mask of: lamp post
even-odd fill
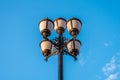
[[[43,56],[44,56],[46,61],[47,61],[49,57],[55,54],[59,55],[58,56],[58,80],[63,80],[63,56],[64,54],[68,54],[74,58],[75,60],[78,58],[76,58],[80,51],[81,42],[77,39],[76,39],[78,34],[79,34],[82,24],[80,20],[76,18],[72,18],[67,21],[63,18],[58,18],[54,20],[54,22],[51,20],[47,18],[42,20],[39,23],[39,27],[42,37],[43,35],[44,40],[40,42],[41,52],[42,50]],[[57,34],[58,34],[58,37],[55,38],[51,40],[47,37],[49,37],[51,35],[53,27],[55,29]],[[73,38],[69,40],[63,36],[63,34],[66,28],[68,29],[68,31],[72,37]]]

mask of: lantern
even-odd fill
[[[82,24],[80,20],[76,18],[72,18],[68,20],[67,23],[67,27],[69,32],[72,36],[76,36],[80,31]]]
[[[80,41],[76,39],[73,39],[67,42],[67,44],[68,52],[74,56],[77,56],[79,53],[79,51],[81,43]]]
[[[51,53],[52,47],[52,43],[50,41],[44,40],[42,41],[41,41],[40,45],[42,52],[44,56],[49,56]]]
[[[64,32],[66,28],[66,20],[63,18],[56,18],[58,19],[54,20],[54,26],[55,24],[54,28],[58,34],[60,34]]]
[[[39,22],[39,29],[41,33],[43,36],[43,37],[47,37],[50,36],[51,33],[54,26],[54,25],[53,21],[47,18],[42,20]]]

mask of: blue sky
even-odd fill
[[[77,61],[75,61],[72,57],[64,55],[64,80],[120,80],[120,1],[118,0],[0,0],[0,80],[57,80],[57,55],[50,58],[48,62],[45,62],[42,54],[39,47],[39,42],[43,39],[39,31],[38,24],[39,21],[44,18],[48,17],[52,20],[57,19],[55,18],[61,17],[65,18],[67,20],[72,17],[75,17],[80,18],[83,24],[81,31],[82,32],[78,35],[78,39],[80,39],[82,43],[81,52],[79,56]],[[55,32],[54,30],[52,34],[49,38],[51,39],[56,36]],[[66,29],[65,35],[68,39],[70,36]]]

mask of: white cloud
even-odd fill
[[[85,63],[87,58],[85,60],[85,57],[81,54],[79,57],[79,62],[82,67]]]
[[[82,66],[86,63],[85,62],[83,58],[79,60],[80,65]]]
[[[112,57],[111,61],[105,65],[102,69],[102,70],[106,76],[107,76],[116,69],[116,66],[115,61],[116,61],[114,57]]]
[[[119,78],[120,74],[120,58],[119,60],[120,56],[120,55],[116,55],[112,57],[109,63],[106,63],[104,67],[103,66],[102,70],[106,78],[105,80],[120,80],[120,76]]]
[[[118,80],[118,74],[117,73],[115,74],[111,74],[107,77],[108,78],[104,80]]]
[[[95,76],[99,79],[102,79],[102,77],[98,75]]]
[[[106,47],[110,46],[109,45],[109,44],[105,42],[104,45]]]

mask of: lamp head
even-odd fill
[[[54,28],[58,34],[60,34],[64,33],[64,32],[66,28],[66,20],[63,18],[58,18],[54,20],[54,26],[55,24]]]
[[[44,19],[39,22],[39,29],[41,33],[41,34],[43,37],[47,37],[50,36],[51,33],[54,26],[54,25],[53,21],[47,18]]]
[[[75,39],[71,39],[71,40],[67,42],[67,44],[68,52],[74,56],[77,56],[79,54],[80,50],[81,42],[79,40]]]
[[[50,41],[44,40],[40,42],[40,46],[43,54],[45,57],[50,55],[51,53],[52,47],[52,43]]]
[[[77,36],[79,34],[82,24],[82,23],[79,19],[75,18],[72,18],[68,20],[67,23],[67,28],[69,32],[72,36]]]

